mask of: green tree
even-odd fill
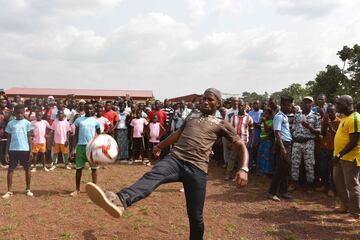
[[[282,95],[285,95],[293,97],[295,102],[297,103],[301,102],[302,98],[310,94],[310,90],[305,86],[304,88],[301,84],[297,83],[294,83],[289,86],[290,87],[285,88],[278,92],[274,92],[271,96],[271,97],[276,99],[279,100]]]
[[[359,97],[360,91],[360,45],[356,44],[351,48],[344,46],[342,50],[338,51],[337,56],[338,54],[339,58],[343,61],[343,73],[346,74],[347,78],[342,84],[342,91],[352,96],[358,101],[360,100],[360,95]],[[346,65],[348,67],[345,69]]]
[[[324,93],[330,100],[334,98],[335,95],[340,95],[346,92],[346,88],[344,88],[344,85],[348,80],[346,76],[340,68],[336,65],[327,65],[325,70],[320,71],[317,75],[314,81],[309,81],[306,85],[310,91],[309,90],[310,93],[313,97],[317,97],[320,93]]]

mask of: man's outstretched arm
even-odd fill
[[[239,188],[246,187],[248,183],[248,168],[249,156],[247,148],[245,144],[240,140],[239,140],[234,143],[234,147],[239,151],[241,155],[240,157],[242,160],[242,164],[240,169],[237,173],[234,179],[234,180]]]
[[[156,157],[160,156],[161,150],[177,142],[181,135],[183,130],[181,128],[174,132],[165,139],[155,146],[154,145],[153,153]]]

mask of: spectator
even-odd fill
[[[354,111],[352,96],[344,95],[339,97],[336,103],[336,107],[338,112],[343,115],[336,133],[334,143],[334,181],[338,195],[341,201],[342,206],[340,210],[347,212],[350,214],[344,219],[345,222],[350,223],[359,222],[360,216],[360,185],[359,181],[360,173],[360,141],[359,137],[360,131],[360,115]]]
[[[283,96],[282,95],[280,105],[281,105],[280,109],[276,114],[273,121],[273,127],[275,136],[276,156],[275,164],[276,166],[268,194],[269,199],[276,201],[280,201],[280,198],[288,199],[292,199],[292,197],[288,192],[288,179],[290,174],[291,160],[291,147],[292,137],[290,132],[288,119],[286,115],[291,111],[293,101],[293,97]]]
[[[328,196],[331,197],[335,196],[335,188],[333,180],[333,167],[331,162],[333,158],[334,146],[334,138],[340,122],[340,119],[336,115],[336,109],[334,105],[328,103],[327,109],[321,122],[321,132],[323,136],[320,143],[320,164],[321,182],[321,186],[316,189],[318,191],[327,191]]]
[[[313,101],[312,97],[307,96],[303,98],[302,105],[302,112],[295,113],[294,124],[292,155],[292,161],[291,172],[295,187],[298,185],[300,168],[301,163],[302,159],[304,160],[306,173],[307,188],[308,192],[313,190],[313,184],[315,176],[314,174],[315,156],[315,139],[320,133],[320,115],[312,111],[311,108]]]
[[[15,119],[10,121],[6,126],[5,131],[7,134],[7,143],[5,153],[5,159],[9,164],[7,176],[8,190],[2,197],[4,199],[8,199],[13,196],[12,185],[13,173],[17,166],[19,161],[24,168],[26,183],[26,195],[33,198],[33,194],[30,189],[31,178],[31,174],[30,169],[32,155],[31,150],[32,149],[31,142],[32,124],[24,118],[25,111],[25,107],[21,104],[17,104],[14,109]]]
[[[125,110],[125,103],[120,101],[119,106],[119,111],[118,115],[119,120],[117,125],[116,128],[116,138],[119,148],[119,152],[118,159],[121,160],[128,160],[129,158],[128,143],[129,145],[128,136],[128,129],[129,115]]]
[[[258,155],[257,170],[257,174],[261,175],[265,174],[269,176],[272,174],[273,170],[273,155],[274,155],[272,151],[274,143],[273,122],[273,114],[271,108],[267,108],[263,110],[263,112],[261,122],[260,145],[259,147],[257,157]]]

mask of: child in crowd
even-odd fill
[[[45,120],[42,119],[43,115],[42,111],[36,111],[35,116],[36,114],[36,120],[35,120],[31,122],[33,129],[33,144],[32,148],[33,158],[33,164],[34,166],[31,172],[36,172],[37,161],[39,157],[41,158],[43,166],[44,171],[48,172],[49,170],[46,166],[46,159],[45,155],[46,149],[46,139],[45,137],[47,128],[51,128],[50,127],[49,123]]]
[[[80,192],[80,185],[81,181],[82,171],[87,161],[86,152],[86,145],[94,138],[96,134],[100,134],[100,125],[98,121],[93,117],[94,113],[94,106],[90,103],[86,103],[84,107],[85,116],[77,118],[74,123],[75,127],[76,125],[75,136],[73,146],[73,150],[71,155],[75,155],[75,146],[76,148],[76,160],[75,158],[76,166],[76,190],[70,194],[73,197],[77,196]],[[89,163],[91,168],[92,174],[92,182],[95,183],[97,182],[97,169],[96,165],[93,165]]]
[[[261,119],[260,145],[258,151],[257,158],[258,156],[257,163],[257,174],[260,175],[266,175],[270,176],[272,174],[273,170],[274,159],[273,148],[274,141],[273,126],[273,113],[271,109],[267,108],[262,111],[264,112],[263,113]]]
[[[105,117],[103,116],[104,108],[104,107],[100,105],[100,106],[97,107],[96,112],[95,119],[99,122],[100,126],[100,132],[103,133],[105,132],[106,133],[113,127],[111,122]]]
[[[119,151],[118,158],[121,161],[127,161],[129,158],[129,148],[128,129],[128,125],[130,118],[129,114],[125,111],[125,105],[122,101],[120,104],[119,102],[119,110],[118,117],[119,115],[119,120],[116,127],[116,139],[119,147]]]
[[[52,166],[50,170],[54,170],[57,166],[59,154],[62,154],[62,158],[65,166],[67,169],[71,169],[69,165],[68,167],[69,150],[68,145],[69,133],[71,130],[69,122],[66,120],[66,116],[62,110],[58,110],[57,115],[57,119],[55,119],[51,126],[51,128],[53,131],[54,138],[53,153],[53,161]]]
[[[148,125],[148,121],[146,119],[141,117],[142,110],[138,109],[136,112],[136,118],[132,119],[130,126],[132,126],[132,148],[133,158],[130,164],[140,155],[142,162],[145,163],[144,160],[144,148],[145,150],[143,134],[144,136],[144,125]]]
[[[154,146],[158,144],[160,141],[161,136],[162,138],[161,132],[163,133],[165,132],[165,128],[158,122],[158,116],[156,115],[154,115],[152,121],[149,125],[149,142],[148,146],[149,146],[148,150],[148,154],[151,161],[157,160],[157,156],[156,158],[153,154],[153,150]],[[160,130],[161,128],[162,130],[162,131]]]
[[[13,173],[17,166],[18,162],[24,167],[26,182],[26,195],[32,197],[34,196],[30,189],[31,174],[30,169],[32,155],[31,151],[31,138],[32,126],[30,122],[24,118],[25,110],[24,105],[20,104],[14,107],[14,111],[15,119],[10,121],[7,125],[5,129],[7,136],[7,143],[4,157],[5,157],[6,162],[9,162],[9,166],[7,175],[7,179],[8,191],[1,197],[4,199],[8,199],[13,196],[12,187],[12,183]]]
[[[334,148],[334,138],[340,123],[340,118],[336,116],[336,109],[335,105],[329,104],[328,103],[326,111],[323,118],[321,122],[321,131],[323,138],[321,139],[319,151],[320,159],[320,164],[321,186],[315,189],[318,191],[322,192],[322,191],[326,192],[329,197],[335,197],[335,185],[333,179],[333,168],[332,164]]]

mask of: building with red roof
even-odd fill
[[[196,94],[191,94],[189,95],[181,96],[169,99],[167,99],[171,102],[181,102],[179,101],[191,102],[200,101],[202,95]]]
[[[103,100],[114,99],[117,97],[123,97],[130,96],[133,100],[138,101],[145,101],[154,98],[153,92],[149,90],[116,90],[94,89],[70,89],[48,88],[11,88],[4,91],[8,97],[13,97],[17,95],[21,97],[26,99],[31,98],[47,98],[48,96],[52,96],[56,98],[64,98],[70,95],[74,95],[78,99],[90,99],[94,98],[99,100],[100,96]]]

